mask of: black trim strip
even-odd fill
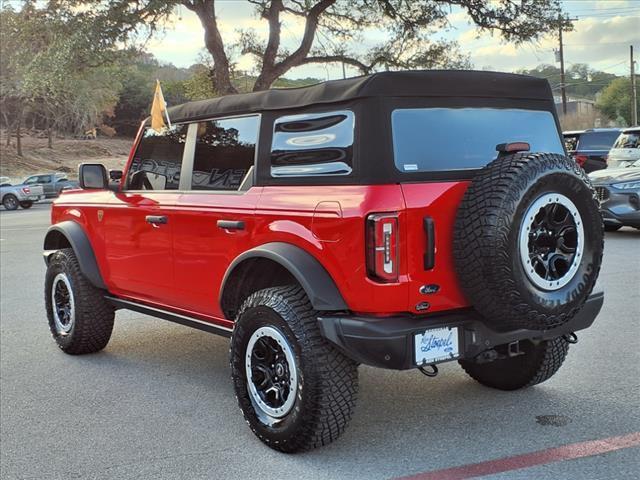
[[[430,217],[425,217],[423,220],[423,228],[425,232],[427,244],[426,251],[424,255],[424,269],[427,270],[433,269],[435,265],[435,227],[433,219]]]
[[[229,338],[232,334],[232,329],[199,320],[194,318],[141,304],[106,295],[105,298],[117,308],[123,308],[152,316],[197,329],[223,336]]]

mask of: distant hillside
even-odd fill
[[[604,88],[613,80],[619,77],[615,75],[591,69],[586,64],[574,64],[566,70],[565,75],[567,95],[574,98],[582,98],[595,100],[596,94]],[[522,69],[516,73],[525,74],[548,80],[552,88],[555,96],[560,94],[561,80],[560,69],[553,65],[541,65],[531,70]]]

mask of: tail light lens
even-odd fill
[[[366,223],[366,244],[367,270],[369,277],[377,281],[385,283],[397,282],[398,278],[398,213],[380,213],[368,215]]]
[[[581,167],[584,166],[584,165],[587,160],[587,156],[583,155],[575,155],[574,158],[575,160]]]
[[[22,190],[24,193],[28,195],[31,192],[29,187],[23,187]]]

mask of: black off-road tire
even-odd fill
[[[592,291],[600,270],[603,251],[603,224],[596,195],[586,174],[575,162],[562,155],[538,153],[520,153],[500,157],[489,164],[475,177],[464,196],[457,214],[454,235],[454,259],[461,287],[473,306],[486,318],[487,324],[500,331],[522,328],[540,330],[556,327],[568,322],[580,309]],[[525,269],[520,253],[521,230],[531,228],[524,216],[537,200],[558,194],[568,199],[580,215],[584,236],[582,250],[574,276],[567,275],[568,283],[557,288],[544,288],[534,282]]]
[[[552,377],[562,365],[568,353],[569,344],[562,336],[554,339],[540,342],[536,344],[527,340],[520,342],[520,349],[524,354],[518,356],[500,359],[487,363],[477,363],[460,359],[460,364],[467,374],[480,383],[491,388],[510,391],[528,387],[541,383]],[[506,346],[496,348],[500,352],[506,355]]]
[[[609,225],[605,224],[604,228],[606,232],[614,232],[620,230],[622,227],[622,225]]]
[[[16,196],[12,194],[8,194],[3,197],[2,202],[3,205],[6,210],[10,210],[10,211],[18,209],[19,203],[19,202]]]
[[[104,298],[105,292],[93,286],[82,273],[73,249],[68,248],[57,251],[50,257],[45,279],[45,303],[49,326],[53,337],[60,349],[69,354],[77,355],[98,352],[106,346],[112,334],[115,313],[113,308]],[[65,332],[58,327],[55,320],[52,302],[52,289],[54,281],[58,274],[65,274],[71,286],[75,310],[69,331]]]
[[[230,347],[230,363],[236,397],[245,419],[253,432],[260,440],[273,449],[289,453],[306,450],[330,443],[340,437],[351,417],[354,409],[358,387],[357,363],[340,353],[321,336],[317,320],[317,313],[313,309],[304,291],[299,285],[263,289],[254,293],[245,300],[237,316]],[[245,358],[249,341],[254,332],[265,326],[271,326],[283,334],[294,353],[299,381],[293,406],[287,415],[271,426],[261,420],[251,399],[245,368]]]
[[[21,202],[20,203],[20,207],[22,207],[24,209],[28,209],[32,207],[33,205],[33,201],[23,201]]]

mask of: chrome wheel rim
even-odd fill
[[[277,423],[290,412],[295,402],[298,385],[297,368],[293,351],[284,335],[277,328],[265,326],[256,330],[249,339],[245,356],[245,368],[248,388],[252,404],[260,421],[267,425],[273,425]]]
[[[54,279],[51,290],[51,298],[54,321],[56,329],[61,335],[67,335],[72,329],[75,318],[75,305],[70,281],[65,273],[58,273]]]
[[[548,291],[554,291],[560,289],[573,279],[577,272],[583,255],[584,245],[584,233],[583,224],[579,211],[572,201],[564,195],[556,193],[548,193],[538,198],[527,210],[521,225],[519,237],[519,248],[522,265],[530,281],[539,288]]]

